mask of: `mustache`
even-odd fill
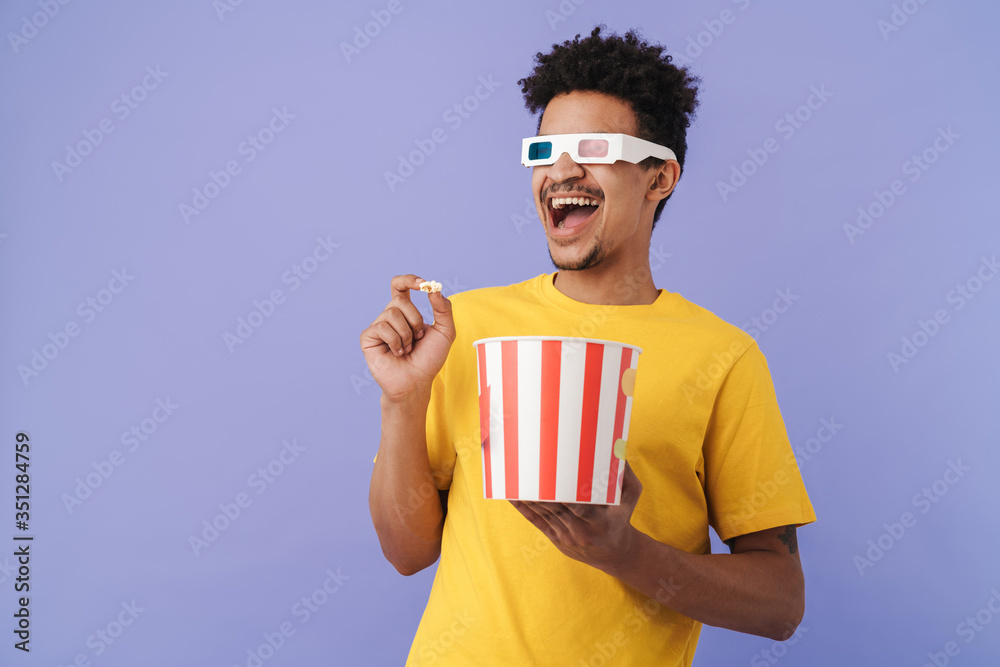
[[[575,194],[585,195],[604,200],[604,195],[602,190],[598,188],[586,187],[575,187],[561,188],[554,186],[547,189],[542,196],[543,202],[553,195],[562,195],[571,196]]]

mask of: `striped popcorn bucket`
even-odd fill
[[[641,348],[617,342],[579,338],[527,336],[487,338],[473,342],[477,357],[484,496],[488,499],[509,499],[619,505],[636,369]]]

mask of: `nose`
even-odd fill
[[[571,158],[569,154],[564,152],[559,157],[549,168],[548,177],[555,182],[562,182],[586,176],[583,168]]]

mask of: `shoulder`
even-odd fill
[[[472,322],[488,322],[495,321],[499,318],[521,317],[532,306],[537,306],[542,304],[540,285],[543,275],[510,285],[477,288],[454,294],[448,297],[452,304],[457,323]]]
[[[748,351],[759,353],[755,338],[742,329],[719,316],[712,311],[689,300],[678,293],[669,293],[669,297],[665,301],[666,316],[682,324],[690,340],[695,341],[711,355],[713,350],[721,354],[731,355],[736,359]]]
[[[527,298],[538,292],[540,281],[546,274],[542,274],[538,276],[512,285],[483,287],[468,290],[454,294],[448,297],[454,304],[460,304],[470,306],[500,302],[508,300],[518,300]]]

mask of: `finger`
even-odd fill
[[[389,307],[383,313],[380,319],[384,322],[389,324],[399,337],[403,348],[409,349],[413,341],[415,332],[411,327],[411,325],[400,309],[393,307]]]
[[[581,503],[569,503],[565,505],[566,510],[578,518],[589,523],[593,521],[601,510],[601,508],[606,506]]]
[[[395,275],[391,280],[391,297],[394,299],[398,297],[405,298],[408,302],[410,299],[410,290],[419,290],[419,286],[423,279],[413,274]]]
[[[392,305],[388,306],[378,319],[384,321],[389,322],[399,335],[403,342],[403,345],[408,347],[417,337],[417,332],[423,331],[423,322],[422,318],[416,310],[412,303],[406,302],[404,305],[417,314],[414,316],[412,313],[408,316],[405,309]],[[413,322],[414,317],[419,321]],[[398,300],[397,303],[403,303]]]
[[[525,518],[537,528],[547,534],[551,529],[546,519],[535,511],[528,503],[512,500],[511,503]]]
[[[372,325],[367,332],[371,332],[368,340],[368,344],[363,346],[366,349],[373,347],[386,346],[390,352],[398,355],[403,353],[404,347],[402,337],[390,323],[384,320],[380,320]]]
[[[425,326],[424,317],[413,302],[409,300],[398,299],[393,303],[401,312],[406,319],[416,338],[422,337]]]
[[[433,311],[434,319],[434,327],[448,338],[452,342],[455,340],[456,332],[451,303],[442,293],[437,292],[429,294],[429,301]]]
[[[535,512],[540,516],[544,518],[547,522],[557,533],[561,533],[570,529],[570,524],[575,519],[572,513],[565,504],[559,503],[528,502],[527,504],[531,510]]]
[[[621,500],[622,504],[633,505],[638,501],[642,491],[642,485],[627,460],[625,466],[621,496]]]
[[[415,337],[419,339],[418,333],[422,333],[424,329],[424,319],[414,303],[408,299],[398,298],[392,300],[387,306],[385,311],[396,310],[405,318],[407,325],[412,331]]]

